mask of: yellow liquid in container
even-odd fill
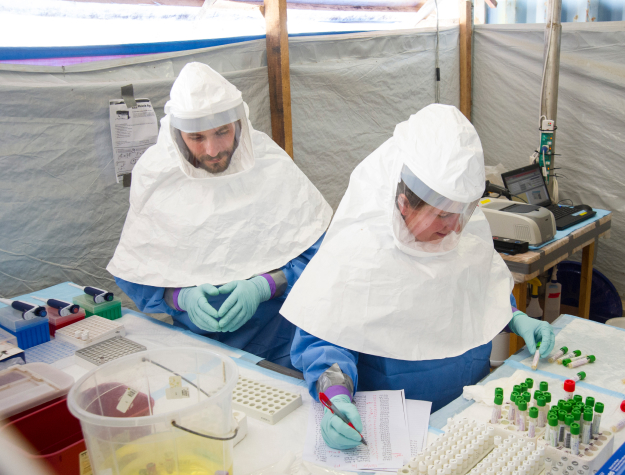
[[[233,475],[232,456],[232,442],[222,442],[186,433],[173,437],[171,433],[160,433],[140,438],[121,447],[115,451],[115,462],[110,458],[104,463],[100,470],[112,469],[113,473],[121,475],[216,475]]]

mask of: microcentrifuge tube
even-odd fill
[[[571,435],[570,446],[572,455],[579,455],[580,433],[580,426],[577,422],[573,422],[570,429]]]
[[[593,420],[592,425],[592,435],[599,433],[602,414],[604,411],[604,404],[599,402],[598,401],[595,405],[595,411]]]
[[[595,362],[597,358],[593,355],[589,355],[585,357],[571,362],[567,365],[570,368],[575,368],[586,364]]]
[[[557,359],[557,363],[559,364],[563,364],[564,360],[569,359],[571,359],[581,355],[581,351],[579,350],[575,350]]]
[[[503,400],[503,396],[498,394],[495,397],[494,402],[494,406],[492,412],[491,419],[491,423],[496,425],[499,421],[501,417],[501,411]]]
[[[554,362],[568,352],[568,349],[565,345],[558,350],[554,353],[549,356],[548,360],[549,364]]]

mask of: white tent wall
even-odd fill
[[[563,23],[562,28],[561,53],[556,142],[556,163],[561,200],[569,198],[576,204],[582,203],[613,211],[611,239],[601,239],[595,266],[611,280],[621,295],[625,296],[625,243],[620,238],[625,232],[625,134],[625,22],[603,22],[599,23]],[[473,87],[473,122],[481,137],[487,165],[503,164],[508,171],[529,164],[529,156],[538,146],[539,95],[543,62],[543,24],[512,25],[477,25],[474,30]]]
[[[237,86],[250,107],[250,118],[255,128],[270,134],[270,115],[264,40],[199,50],[77,65],[63,68],[0,64],[0,212],[0,296],[15,296],[69,280],[120,292],[105,268],[118,242],[128,208],[129,189],[115,183],[110,134],[108,100],[120,97],[120,87],[133,83],[135,96],[150,98],[160,120],[173,81],[186,62],[199,61],[210,65]],[[435,31],[428,30],[292,38],[290,46],[294,143],[296,161],[335,209],[343,194],[354,166],[392,135],[395,125],[434,100],[434,63]],[[458,29],[440,31],[440,60],[443,80],[441,90],[442,102],[458,105]]]

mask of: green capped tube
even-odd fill
[[[594,409],[595,411],[593,420],[592,425],[592,435],[599,433],[602,413],[604,412],[604,404],[598,401],[595,405]]]
[[[557,359],[561,357],[568,352],[568,349],[565,345],[558,350],[556,352],[549,356],[548,361],[549,363],[553,363],[558,360]]]
[[[572,422],[570,429],[570,447],[572,455],[579,455],[580,433],[580,425],[576,422]]]

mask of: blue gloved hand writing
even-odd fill
[[[181,288],[177,300],[178,306],[187,312],[191,321],[199,328],[203,330],[212,332],[221,331],[217,320],[218,312],[208,303],[206,295],[213,296],[219,295],[219,290],[210,284],[204,284],[198,287]]]
[[[327,445],[333,449],[342,450],[350,449],[356,447],[361,444],[361,437],[359,433],[363,430],[361,418],[355,405],[351,403],[350,399],[347,395],[341,394],[331,398],[331,402],[345,415],[354,426],[356,430],[350,427],[337,416],[332,413],[329,409],[325,408],[324,412],[324,416],[321,423],[321,430],[322,436]]]
[[[260,303],[268,300],[271,296],[271,290],[269,284],[265,278],[260,275],[249,280],[239,280],[228,283],[219,288],[219,293],[222,294],[232,293],[221,306],[218,312],[220,331],[228,332],[232,332],[237,330],[249,320],[255,313]]]
[[[532,318],[520,311],[515,311],[509,325],[510,329],[517,335],[524,339],[530,354],[534,354],[536,350],[536,343],[541,341],[541,345],[539,349],[540,357],[545,359],[551,352],[555,343],[555,335],[553,329],[549,323]]]

